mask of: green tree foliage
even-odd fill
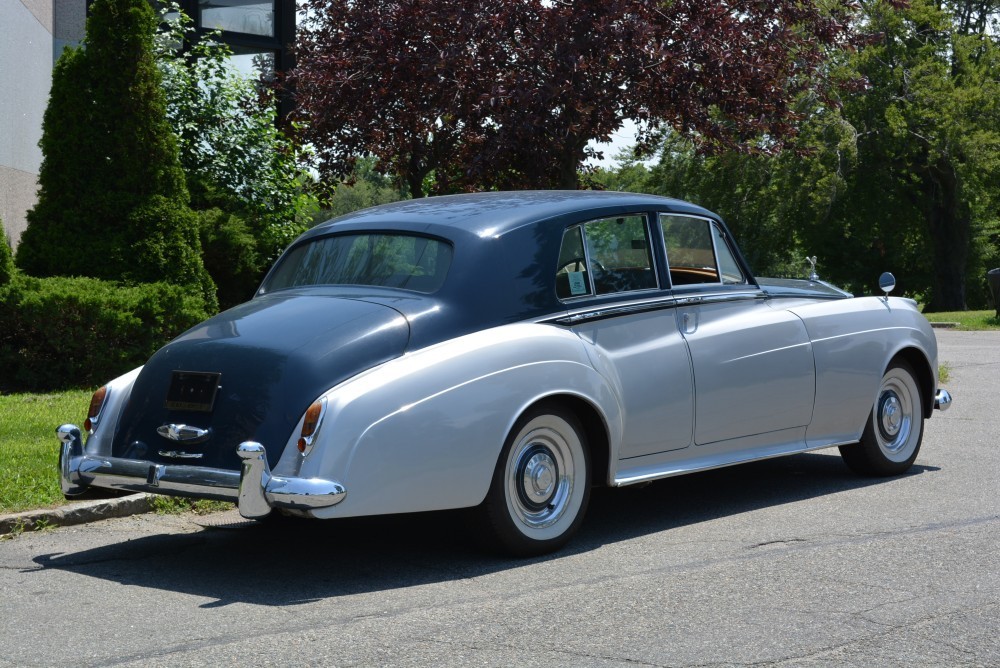
[[[793,204],[781,196],[781,185],[775,182],[774,158],[761,154],[746,154],[730,152],[715,154],[699,153],[693,143],[673,134],[666,139],[659,163],[650,170],[648,180],[642,187],[645,191],[694,201],[723,216],[738,241],[747,260],[757,275],[797,275],[802,268],[796,254],[793,227],[787,224],[789,216],[787,210]]]
[[[360,158],[355,164],[351,178],[336,185],[331,196],[325,206],[314,214],[313,225],[362,209],[404,199],[404,194],[394,186],[391,178],[377,172],[375,168],[375,160],[371,158]]]
[[[28,226],[21,239],[16,259],[22,270],[37,276],[80,275],[134,283],[163,281],[197,287],[208,304],[215,304],[214,287],[202,263],[197,221],[187,205],[188,195],[172,132],[166,120],[164,95],[152,52],[157,19],[146,0],[97,0],[91,5],[84,47],[67,49],[54,67],[50,102],[44,117],[41,145],[43,153],[38,204],[28,213]]]
[[[830,73],[847,83],[841,105],[830,105],[810,95],[799,98],[800,123],[796,149],[772,156],[731,153],[704,155],[675,137],[668,138],[661,161],[645,188],[693,200],[724,214],[759,273],[797,274],[806,255],[819,256],[821,275],[856,292],[870,292],[880,271],[895,271],[901,291],[926,300],[928,310],[963,310],[969,301],[981,306],[985,298],[984,268],[1000,260],[1000,56],[996,19],[1000,6],[997,2],[938,2],[916,0],[901,10],[883,2],[866,4],[865,30],[879,35],[854,53],[830,61]]]
[[[277,126],[276,104],[268,89],[232,65],[230,48],[210,35],[198,39],[191,20],[174,5],[164,7],[162,28],[156,39],[156,55],[166,97],[167,117],[178,139],[180,158],[192,198],[191,206],[199,211],[201,235],[206,265],[218,287],[220,303],[226,307],[251,297],[263,274],[284,247],[308,226],[311,215],[318,206],[309,191],[312,179],[307,170],[310,154]]]
[[[10,283],[15,273],[15,269],[12,252],[8,241],[4,238],[0,238],[0,286]]]
[[[893,231],[905,227],[923,246],[929,291],[928,310],[961,311],[968,305],[967,277],[970,268],[979,273],[982,268],[981,251],[974,242],[997,217],[1000,203],[1000,31],[1000,3],[965,0],[945,1],[915,0],[902,12],[887,11],[883,5],[874,5],[869,21],[885,36],[857,54],[856,69],[870,81],[870,93],[846,99],[844,113],[858,132],[858,158],[851,180],[869,216],[877,213],[879,200],[888,204],[879,211],[879,226]]]

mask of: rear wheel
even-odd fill
[[[891,364],[883,376],[873,408],[859,443],[841,447],[840,452],[846,464],[855,472],[865,475],[883,476],[896,475],[908,470],[916,458],[921,444],[923,431],[923,404],[920,388],[912,368],[905,361],[898,361]]]
[[[581,524],[589,501],[590,485],[589,455],[584,431],[575,415],[556,405],[544,405],[528,411],[517,421],[507,439],[495,469],[489,492],[481,508],[482,520],[487,532],[487,539],[496,546],[515,556],[529,556],[547,553],[564,546]]]

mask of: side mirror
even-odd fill
[[[879,286],[886,296],[895,289],[896,282],[894,276],[889,272],[884,272],[879,279]]]

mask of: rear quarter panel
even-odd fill
[[[343,503],[313,513],[319,518],[422,511],[473,506],[483,501],[506,437],[519,415],[535,402],[554,395],[569,395],[583,399],[599,410],[613,443],[621,439],[621,419],[618,400],[607,382],[591,366],[581,340],[571,332],[547,325],[519,324],[490,329],[410,353],[344,383],[327,393],[328,409],[315,449],[306,459],[288,447],[275,473],[295,471],[304,477],[318,476],[340,481],[348,491]]]

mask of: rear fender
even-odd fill
[[[327,392],[328,412],[312,453],[299,462],[300,475],[341,480],[349,492],[342,504],[314,512],[317,518],[433,510],[476,506],[485,496],[504,441],[517,418],[530,406],[551,396],[573,396],[591,405],[607,427],[611,444],[621,440],[621,411],[614,390],[591,366],[580,339],[571,332],[550,325],[518,324],[486,330],[403,356]],[[279,466],[291,466],[289,451],[288,447]]]

